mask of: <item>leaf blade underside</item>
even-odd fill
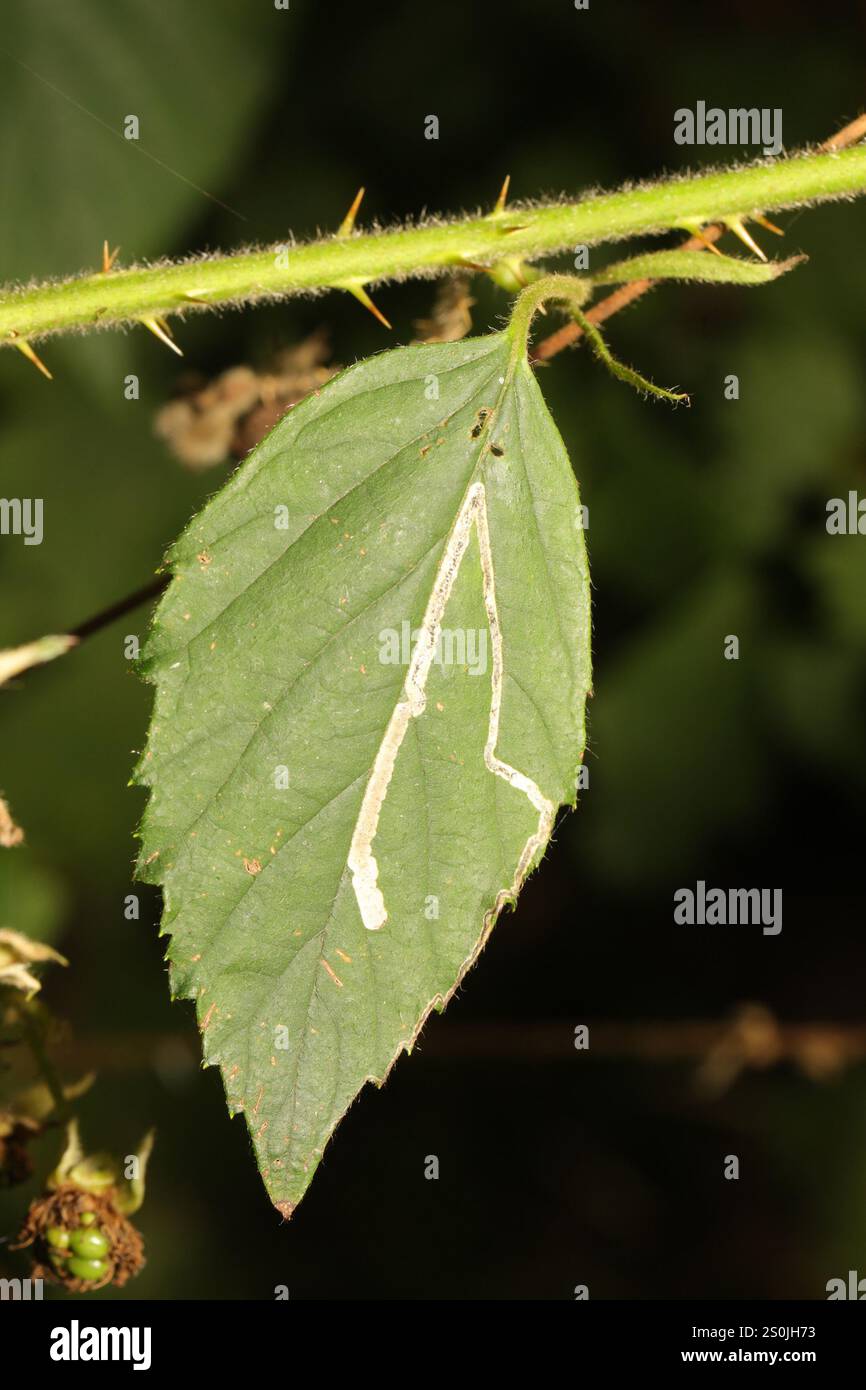
[[[480,951],[498,913],[542,854],[557,806],[572,802],[585,739],[584,708],[590,677],[589,583],[577,488],[565,450],[521,349],[504,333],[457,343],[401,348],[355,365],[290,412],[190,525],[169,556],[175,576],[158,609],[141,666],[157,688],[151,731],[135,777],[152,790],[140,833],[139,876],[163,885],[173,994],[196,999],[206,1062],[222,1068],[229,1108],[245,1114],[271,1201],[287,1216],[305,1192],[328,1138],[366,1080],[381,1082],[401,1051],[410,1048],[431,1008],[442,1008]],[[363,871],[347,863],[363,827],[386,917],[371,931],[362,919]],[[372,784],[389,728],[397,745],[377,793]]]

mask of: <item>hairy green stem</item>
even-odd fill
[[[418,226],[328,238],[299,245],[250,250],[234,254],[100,272],[63,281],[6,290],[0,297],[0,344],[14,344],[52,334],[164,318],[175,313],[248,303],[330,288],[358,291],[363,285],[428,275],[463,265],[490,267],[515,258],[530,260],[577,246],[670,230],[866,193],[866,144],[839,152],[811,153],[591,196],[574,203],[508,207],[485,216],[429,222]]]
[[[583,312],[582,307],[591,290],[591,282],[577,277],[553,274],[540,278],[522,291],[515,302],[509,326],[513,341],[508,373],[513,373],[516,361],[526,352],[529,332],[534,317],[545,302],[554,301],[567,305],[569,311],[580,324],[592,350],[612,375],[630,385],[640,392],[654,395],[674,403],[688,399],[687,395],[659,387],[617,359],[610,350],[599,328],[591,322]],[[674,252],[673,257],[684,255]]]
[[[552,274],[540,278],[523,290],[515,301],[511,315],[509,327],[514,343],[512,358],[525,352],[530,328],[536,314],[546,302],[555,301],[568,304],[573,313],[579,310],[590,296],[592,285],[588,279],[568,275]]]

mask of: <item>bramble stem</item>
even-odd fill
[[[54,333],[118,326],[133,321],[279,298],[325,288],[359,289],[362,285],[427,275],[465,265],[492,267],[506,258],[531,260],[581,245],[694,226],[715,221],[854,196],[866,192],[866,145],[841,151],[801,154],[790,158],[686,177],[546,206],[511,206],[482,217],[462,218],[387,231],[328,238],[296,246],[261,248],[234,254],[102,272],[0,293],[0,345],[32,340]]]

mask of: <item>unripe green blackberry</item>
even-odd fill
[[[96,1223],[96,1215],[91,1211],[83,1211],[77,1218],[78,1224],[71,1228],[56,1226],[48,1228],[44,1237],[50,1264],[57,1274],[91,1282],[95,1282],[104,1278],[109,1268],[106,1257],[110,1255],[111,1243],[104,1231]]]
[[[70,1275],[78,1279],[94,1282],[103,1278],[108,1273],[108,1265],[105,1260],[97,1259],[89,1259],[73,1256],[68,1259],[66,1267]]]
[[[97,1227],[84,1227],[70,1233],[69,1238],[69,1245],[73,1255],[91,1259],[100,1259],[108,1253],[110,1248],[110,1242],[101,1229]]]

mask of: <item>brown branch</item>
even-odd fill
[[[148,601],[159,596],[168,585],[171,576],[161,575],[124,598],[116,602],[85,621],[69,634],[79,642],[107,626],[118,618]]]
[[[626,283],[585,312],[590,323],[597,325],[639,299],[658,282],[646,278]],[[539,342],[530,352],[530,361],[534,364],[547,361],[561,351],[577,342],[585,331],[579,323],[571,321]],[[855,143],[866,136],[866,113],[864,113],[818,146],[821,152],[835,152]],[[704,249],[715,243],[727,229],[722,225],[712,225],[702,230],[701,235],[688,238],[679,249],[688,251]]]
[[[823,152],[833,152],[855,143],[866,136],[866,112],[848,124],[821,144],[818,148]]]
[[[696,1064],[699,1087],[705,1093],[720,1093],[747,1068],[765,1069],[784,1063],[792,1064],[813,1080],[825,1080],[850,1065],[866,1060],[866,1025],[820,1021],[791,1024],[781,1022],[763,1005],[745,1004],[726,1020],[587,1021],[588,1047],[576,1053],[587,1061],[610,1059],[657,1065]],[[573,1025],[565,1019],[533,1022],[431,1025],[423,1036],[419,1050],[429,1060],[513,1060],[538,1063],[565,1062],[575,1055]],[[65,1061],[73,1070],[126,1072],[154,1066],[193,1076],[200,1056],[193,1032],[165,1033],[116,1033],[69,1039],[65,1045]]]
[[[17,647],[0,650],[0,686],[38,665],[44,664],[65,654],[94,633],[102,629],[121,616],[162,593],[169,581],[170,576],[161,576],[86,620],[70,632],[45,636]]]

